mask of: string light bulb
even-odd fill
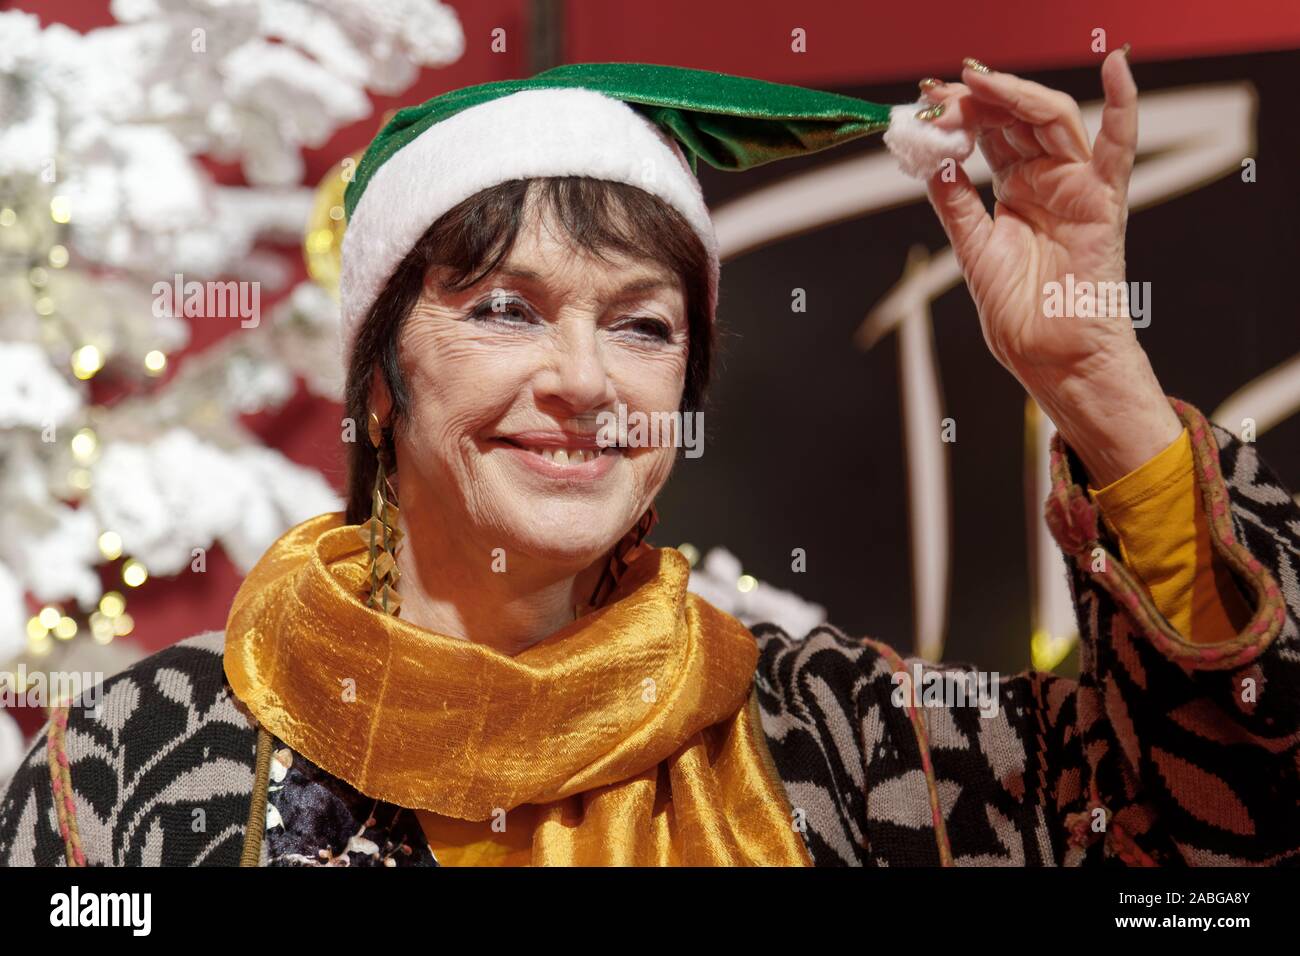
[[[1031,637],[1031,664],[1037,670],[1049,672],[1062,663],[1069,655],[1078,639],[1072,636],[1057,636],[1040,629],[1034,631]]]
[[[115,560],[122,555],[122,540],[119,534],[113,531],[105,531],[98,537],[98,548],[106,560]]]
[[[119,591],[109,591],[102,596],[99,603],[99,611],[108,618],[115,618],[121,615],[124,611],[126,603],[124,596]]]
[[[90,462],[95,456],[98,450],[99,444],[96,433],[90,427],[83,427],[76,432],[70,442],[72,454],[77,461],[83,464]]]
[[[87,380],[94,376],[103,366],[103,355],[99,348],[93,345],[84,345],[73,353],[71,362],[73,371],[78,379]]]
[[[100,612],[93,612],[89,618],[92,639],[101,645],[110,643],[115,635],[113,619]]]
[[[127,560],[122,567],[122,578],[125,584],[130,587],[139,587],[147,580],[148,572],[145,566],[137,560],[133,558]]]

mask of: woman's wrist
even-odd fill
[[[1129,474],[1169,447],[1180,436],[1183,426],[1159,384],[1145,354],[1140,351],[1118,364],[1110,365],[1083,376],[1068,377],[1043,388],[1025,386],[1059,430],[1064,441],[1075,451],[1088,473],[1093,487],[1101,488]]]

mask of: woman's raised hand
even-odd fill
[[[992,171],[995,202],[992,216],[962,168],[939,171],[928,183],[928,196],[949,237],[978,311],[985,339],[993,354],[1041,405],[1080,456],[1097,486],[1111,482],[1144,463],[1172,442],[1182,430],[1134,334],[1129,308],[1106,308],[1115,301],[1103,291],[1126,283],[1125,248],[1128,185],[1137,144],[1137,92],[1125,51],[1113,51],[1101,65],[1105,99],[1100,132],[1090,145],[1077,102],[1067,94],[966,60],[961,83],[924,83],[925,97],[939,108],[931,121],[942,128],[970,130]],[[1048,308],[1063,303],[1052,294],[1090,288],[1103,290],[1083,317],[1075,312],[1084,297],[1069,296],[1064,316]]]

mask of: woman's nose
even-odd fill
[[[551,358],[538,381],[539,398],[551,398],[568,406],[571,411],[579,412],[602,406],[612,400],[612,389],[595,323],[575,321],[561,324],[558,334],[553,342]]]

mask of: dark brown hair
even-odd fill
[[[452,292],[470,287],[494,271],[511,252],[525,218],[529,196],[534,196],[537,212],[549,211],[563,232],[578,248],[604,259],[609,252],[662,264],[683,281],[688,327],[688,357],[680,412],[694,412],[703,405],[715,340],[708,302],[709,258],[703,242],[682,215],[657,197],[631,185],[582,177],[551,177],[503,182],[466,199],[436,220],[410,250],[370,309],[354,339],[345,386],[345,415],[355,423],[355,439],[348,448],[347,521],[356,525],[368,519],[377,466],[375,452],[366,436],[372,376],[378,368],[392,397],[392,412],[384,430],[383,451],[387,469],[395,468],[394,434],[407,420],[410,396],[399,366],[399,342],[403,324],[420,297],[428,271],[435,266],[449,268],[444,287]]]

